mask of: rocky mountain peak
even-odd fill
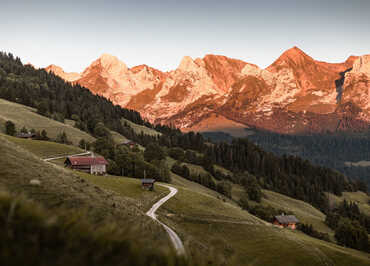
[[[105,53],[104,52],[97,60],[92,63],[90,67],[99,67],[103,69],[101,70],[108,72],[110,76],[111,75],[113,76],[122,75],[128,71],[126,64],[121,61],[115,56]]]
[[[179,67],[176,69],[189,72],[195,71],[200,67],[195,62],[190,56],[184,56],[181,61]]]
[[[268,70],[274,70],[279,69],[282,67],[289,67],[293,68],[298,67],[302,67],[310,63],[314,62],[314,60],[300,49],[298,47],[294,46],[294,47],[287,50],[271,65],[268,68]]]
[[[57,66],[57,65],[52,64],[50,65],[44,69],[48,72],[53,72],[54,74],[59,75],[65,73],[62,67]]]
[[[171,123],[183,129],[192,128],[212,117],[212,123],[218,124],[218,117],[225,117],[220,122],[231,121],[250,126],[281,132],[293,132],[319,131],[324,129],[335,130],[339,120],[350,113],[353,121],[370,121],[370,56],[357,57],[351,55],[344,63],[331,63],[316,61],[296,46],[284,52],[269,68],[262,69],[255,65],[239,60],[220,55],[209,54],[201,58],[194,59],[189,56],[183,57],[177,69],[169,72],[163,72],[145,65],[129,68],[116,57],[105,53],[96,60],[80,75],[76,73],[65,73],[61,67],[50,65],[46,70],[51,71],[68,81],[74,80],[81,85],[121,106],[139,111],[143,117],[154,123]],[[343,104],[352,103],[359,108],[343,112],[336,111],[338,104]],[[338,103],[338,80],[342,85],[342,100]],[[351,124],[356,129],[357,122]]]
[[[65,80],[71,82],[73,82],[79,79],[81,74],[72,72],[70,73],[66,73],[63,69],[62,67],[52,64],[47,67],[44,69],[48,72],[51,72]]]

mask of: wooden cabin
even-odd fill
[[[145,179],[147,178],[141,180],[142,182],[142,188],[145,189],[152,191],[154,190],[154,187],[155,179]]]
[[[293,215],[286,215],[282,214],[282,215],[275,216],[274,219],[273,224],[280,227],[281,228],[287,228],[287,227],[294,230],[295,228],[296,230],[296,226],[299,222],[299,220]]]
[[[27,133],[21,133],[23,132],[19,133],[16,135],[16,137],[26,139],[33,139],[37,136],[35,135],[37,134],[29,132]]]
[[[75,170],[82,171],[87,173],[99,175],[103,175],[106,174],[106,167],[108,164],[104,157],[96,157],[93,156],[89,157],[67,157],[67,158],[64,163],[65,167],[68,167]]]

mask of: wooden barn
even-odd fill
[[[273,224],[282,228],[286,228],[287,227],[293,229],[293,230],[296,229],[296,225],[300,222],[299,221],[294,215],[286,215],[282,214],[274,217],[274,221]]]
[[[67,157],[67,158],[64,163],[65,166],[75,170],[77,170],[92,174],[101,175],[107,174],[106,173],[106,167],[108,164],[104,157],[95,157],[91,156],[93,157]]]
[[[142,182],[142,188],[147,189],[151,191],[155,189],[154,188],[155,179],[149,179],[145,178],[141,180]]]

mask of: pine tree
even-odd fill
[[[14,136],[16,133],[15,125],[14,123],[10,121],[6,121],[5,125],[6,133],[7,135]]]

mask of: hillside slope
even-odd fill
[[[370,260],[367,254],[309,237],[300,232],[277,228],[253,216],[234,205],[224,201],[208,193],[200,193],[186,187],[186,180],[180,185],[175,185],[179,190],[178,195],[166,203],[160,214],[160,218],[176,230],[185,243],[185,247],[192,253],[212,254],[219,261],[237,265],[334,265],[369,265]]]
[[[251,262],[266,265],[280,265],[283,260],[286,265],[320,265],[324,264],[333,265],[368,265],[370,259],[363,253],[311,238],[299,232],[293,232],[276,228],[242,210],[233,202],[222,200],[223,196],[198,184],[176,177],[174,182],[179,190],[178,194],[167,202],[159,211],[160,219],[168,224],[178,232],[190,256],[211,253],[216,261],[226,261],[233,265],[247,265]],[[142,191],[135,188],[140,185],[135,179],[124,179],[116,177],[97,177],[83,174],[79,174],[39,160],[39,158],[7,140],[12,138],[0,136],[0,150],[5,157],[1,162],[1,171],[0,188],[5,188],[15,194],[25,193],[29,197],[44,204],[47,208],[56,207],[73,210],[83,209],[93,222],[99,224],[111,220],[140,229],[141,231],[139,238],[144,238],[153,246],[160,245],[165,251],[170,245],[166,234],[159,228],[145,217],[143,211],[149,206],[138,202],[143,200],[150,201],[147,195],[139,195]],[[32,179],[38,179],[42,182],[41,186],[31,186],[28,182]],[[30,141],[26,140],[19,140],[25,143]],[[34,146],[27,146],[32,150]],[[23,175],[26,170],[28,175]]]
[[[7,101],[3,99],[0,99],[0,124],[2,125],[8,120],[12,121],[16,126],[19,131],[23,126],[29,129],[34,129],[38,131],[46,130],[49,137],[55,139],[57,135],[63,132],[67,134],[69,140],[73,142],[76,146],[80,140],[83,139],[90,142],[94,141],[95,138],[84,132],[70,125],[53,120],[38,114],[36,109],[12,102]]]
[[[145,237],[151,240],[151,244],[166,248],[170,246],[166,233],[161,227],[151,221],[140,208],[136,205],[136,201],[129,197],[123,197],[113,191],[98,187],[75,173],[53,164],[41,161],[39,157],[12,143],[0,134],[0,151],[2,155],[2,160],[0,160],[0,189],[8,191],[14,195],[24,194],[29,198],[41,203],[47,208],[59,208],[86,213],[90,221],[97,224],[113,221],[124,226],[129,226],[140,229],[142,233],[141,237]],[[41,181],[41,186],[33,186],[29,184],[31,179],[36,179]]]

